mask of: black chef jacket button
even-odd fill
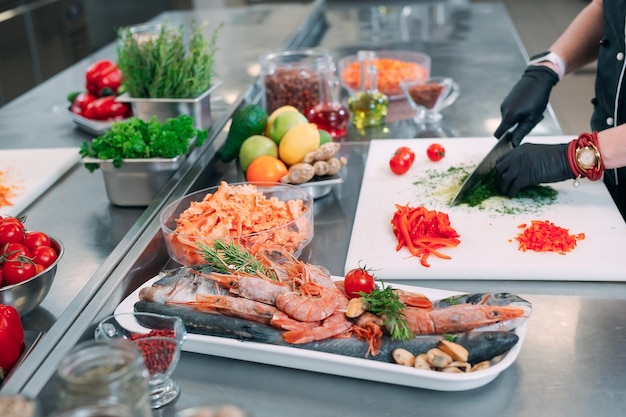
[[[599,41],[599,44],[604,47],[608,47],[609,45],[609,40],[605,38],[604,38]]]
[[[598,101],[597,98],[592,98],[590,101],[592,105],[596,105]]]

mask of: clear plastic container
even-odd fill
[[[264,106],[269,115],[279,107],[289,105],[294,107],[306,115],[308,111],[320,102],[320,92],[319,61],[329,63],[335,68],[331,52],[323,48],[301,48],[267,53],[260,58],[261,72],[261,80],[264,91]]]

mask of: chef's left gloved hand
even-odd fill
[[[546,183],[552,183],[575,178],[574,174],[570,168],[568,161],[568,143],[554,145],[525,143],[513,149],[498,159],[495,166],[496,174],[495,180],[496,190],[500,193],[513,197],[524,187]]]

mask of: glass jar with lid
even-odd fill
[[[125,406],[130,410],[132,417],[152,417],[148,396],[148,371],[145,366],[141,352],[133,342],[121,339],[91,340],[77,344],[61,361],[57,373],[59,388],[59,411],[66,411],[82,407],[99,406]]]
[[[320,60],[334,65],[332,54],[329,50],[322,48],[298,48],[289,50],[271,52],[260,57],[261,72],[260,77],[264,94],[264,106],[268,114],[283,106],[292,106],[302,113],[306,115],[309,110],[320,102],[320,89],[319,64]]]

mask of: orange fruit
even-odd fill
[[[288,170],[285,164],[279,159],[270,155],[261,155],[253,160],[248,166],[246,173],[246,180],[250,182],[280,182],[281,178],[287,174]]]

